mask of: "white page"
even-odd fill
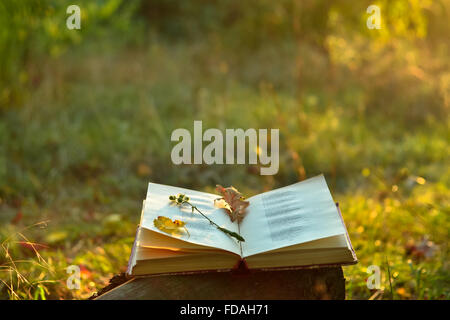
[[[247,241],[241,244],[244,257],[263,252],[341,234],[345,234],[345,229],[342,222],[323,175],[316,177],[285,187],[271,191],[249,198],[248,213],[240,225],[241,234]]]
[[[170,236],[170,235],[156,228],[153,221],[159,216],[164,216],[173,220],[176,219],[186,222],[186,227],[190,235],[184,233],[180,235],[179,239],[196,244],[223,249],[241,255],[240,246],[238,242],[218,229],[196,211],[193,214],[190,206],[185,204],[181,207],[174,205],[169,199],[170,195],[184,194],[190,198],[189,202],[196,206],[203,213],[220,226],[238,233],[238,227],[237,223],[232,223],[224,210],[214,206],[214,200],[221,197],[217,195],[181,188],[152,183],[149,184],[141,221],[141,226],[159,233]]]

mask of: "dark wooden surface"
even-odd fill
[[[261,271],[254,270],[247,272],[219,272],[196,274],[153,276],[142,278],[134,278],[115,288],[100,295],[95,299],[102,300],[111,300],[120,299],[124,300],[161,299],[191,299],[195,300],[224,299],[235,299],[239,300],[248,299],[345,299],[345,281],[341,267],[325,267],[320,268],[293,270]]]

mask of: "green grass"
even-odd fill
[[[242,32],[252,24],[244,24],[228,29],[220,25],[196,36],[176,37],[162,26],[143,34],[141,24],[124,27],[118,21],[110,32],[99,27],[82,34],[82,43],[66,45],[68,49],[53,57],[35,53],[29,60],[46,68],[20,66],[33,81],[16,90],[24,102],[11,103],[0,113],[0,236],[0,299],[74,299],[86,298],[105,285],[111,276],[125,270],[148,181],[210,191],[219,183],[236,187],[248,196],[292,183],[324,172],[334,197],[339,203],[359,261],[358,265],[345,267],[347,297],[351,299],[450,299],[450,280],[448,258],[450,172],[448,166],[449,142],[449,62],[445,45],[438,50],[430,44],[393,35],[388,41],[337,29],[325,38],[327,55],[312,41],[299,42],[291,35],[275,36],[265,41]],[[276,176],[261,176],[251,166],[172,166],[170,134],[176,128],[193,128],[193,120],[203,120],[203,127],[232,128],[280,128],[280,170]],[[73,263],[82,267],[82,290],[67,290],[65,268]],[[366,288],[367,269],[371,265],[381,266],[383,293]],[[118,31],[134,35],[131,41],[116,41]],[[40,255],[19,241],[29,241],[47,246],[36,246]],[[429,241],[430,249],[411,249],[424,240]],[[23,230],[29,225],[48,220],[45,229],[40,225]],[[430,39],[441,34],[429,33]]]

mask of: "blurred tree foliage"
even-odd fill
[[[301,45],[312,45],[332,63],[330,45],[343,45],[337,37],[345,34],[347,40],[361,41],[360,37],[377,38],[393,45],[396,38],[422,39],[438,51],[447,54],[447,47],[441,42],[449,39],[450,30],[447,22],[449,6],[447,1],[388,0],[380,1],[361,1],[355,2],[344,0],[335,1],[317,0],[296,1],[286,0],[277,1],[261,0],[240,1],[206,0],[178,1],[174,0],[130,1],[116,0],[78,1],[82,9],[82,32],[71,32],[65,28],[66,10],[71,1],[46,1],[30,0],[24,1],[4,0],[0,5],[0,68],[0,108],[10,105],[20,105],[27,96],[27,88],[38,84],[44,67],[32,63],[39,56],[58,56],[73,46],[81,45],[84,37],[101,37],[114,34],[117,41],[134,41],[143,30],[157,33],[162,37],[179,41],[189,41],[194,38],[217,39],[222,47],[231,51],[238,50],[249,52],[268,42],[278,42],[295,39]],[[366,27],[367,16],[365,9],[371,4],[379,5],[382,12],[382,30],[374,32]],[[362,47],[359,52],[371,49]]]
[[[29,90],[38,86],[43,72],[45,72],[45,66],[38,64],[37,60],[46,56],[57,57],[73,47],[82,45],[84,37],[102,37],[107,33],[114,32],[118,37],[123,36],[129,31],[130,25],[139,3],[119,0],[95,1],[78,1],[77,5],[82,6],[81,15],[83,32],[71,32],[66,27],[66,20],[68,16],[66,9],[73,1],[65,0],[61,1],[55,0],[42,1],[38,0],[27,0],[23,1],[5,0],[0,3],[0,109],[13,105],[21,105],[29,95]],[[135,31],[138,29],[139,22],[133,22]]]

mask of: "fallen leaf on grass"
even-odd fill
[[[68,235],[69,234],[65,231],[56,231],[49,234],[45,237],[46,241],[47,242],[51,244],[61,243],[67,239]]]
[[[415,242],[414,240],[410,239],[405,246],[405,252],[407,256],[410,256],[419,261],[424,259],[428,259],[434,256],[438,249],[438,247],[431,241],[426,238],[425,238],[420,241]]]
[[[23,216],[22,212],[20,211],[18,211],[14,218],[11,220],[11,224],[17,224],[22,220]]]
[[[401,287],[396,290],[396,293],[403,298],[409,298],[410,296],[410,295],[406,290],[404,287]]]
[[[81,276],[83,279],[87,279],[91,278],[92,274],[92,273],[85,265],[81,265],[79,266],[80,270]]]
[[[49,247],[49,246],[42,244],[29,242],[27,241],[19,241],[17,242],[21,247],[34,251],[38,251],[44,249],[48,249]]]
[[[138,175],[142,177],[146,177],[150,175],[152,172],[151,168],[147,165],[143,163],[142,163],[138,165],[137,170]]]

